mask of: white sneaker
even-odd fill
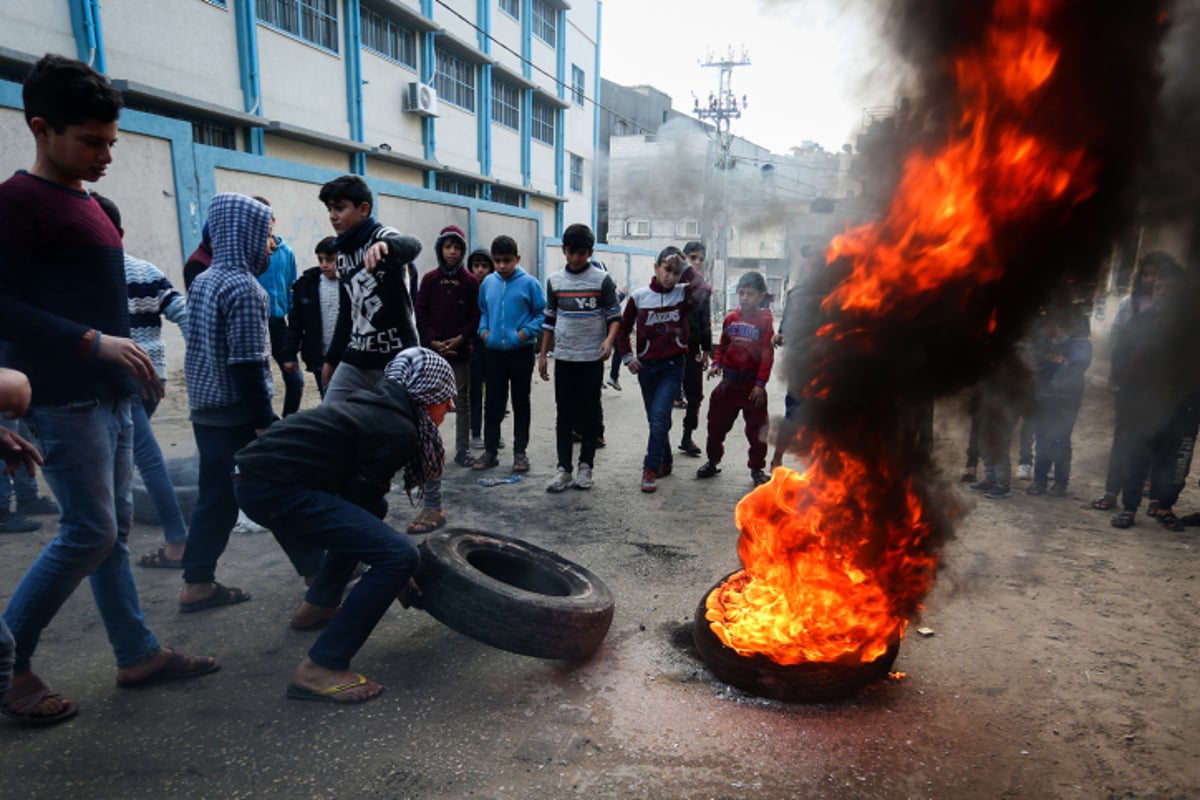
[[[1032,478],[1032,466],[1029,464],[1019,464],[1017,474],[1018,479],[1029,480]]]
[[[592,488],[593,484],[593,479],[592,468],[585,464],[581,463],[578,468],[575,478],[572,484],[575,489],[586,490]]]
[[[559,467],[553,480],[546,486],[546,491],[552,493],[559,493],[564,491],[572,485],[572,473],[564,468]]]

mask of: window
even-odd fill
[[[585,71],[576,65],[572,65],[572,73],[571,88],[573,101],[579,106],[584,106],[585,96]]]
[[[584,161],[582,157],[574,154],[570,154],[569,177],[570,190],[576,192],[583,192],[584,170]]]
[[[614,121],[613,135],[622,136],[627,134],[628,126],[625,120],[618,119]]]
[[[476,82],[475,65],[440,48],[436,50],[437,71],[435,78],[435,87],[439,97],[452,105],[456,106],[471,112],[475,112],[475,90]]]
[[[436,177],[435,184],[435,188],[439,191],[461,196],[474,198],[478,197],[479,191],[479,184],[473,182],[439,174]]]
[[[494,186],[491,189],[491,200],[494,202],[517,207],[522,207],[522,193],[516,190]]]
[[[232,127],[210,122],[192,121],[193,141],[197,143],[232,150],[236,150],[236,135]]]
[[[521,0],[499,0],[499,5],[500,9],[515,19],[520,19],[520,10]]]
[[[643,219],[631,219],[626,222],[626,236],[644,238],[649,237],[651,232],[649,220]]]
[[[545,0],[532,0],[532,33],[552,47],[556,46],[557,30],[557,11]]]
[[[556,141],[556,121],[555,110],[548,104],[539,100],[535,97],[532,103],[532,126],[531,135],[533,139],[553,146]]]
[[[692,220],[687,219],[677,221],[676,226],[676,234],[677,238],[694,239],[699,238],[700,234],[700,226],[698,220]]]
[[[520,92],[515,87],[493,76],[492,83],[492,120],[498,124],[519,131],[520,127]]]
[[[259,21],[293,35],[305,41],[334,52],[338,52],[337,0],[256,0],[256,11]]]
[[[361,34],[363,47],[414,70],[417,70],[417,38],[415,32],[374,10],[364,6],[361,10]]]

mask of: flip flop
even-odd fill
[[[251,595],[235,587],[227,587],[215,582],[215,589],[212,595],[202,600],[190,603],[179,603],[179,609],[181,613],[192,613],[205,610],[242,603],[251,599]]]
[[[429,509],[423,509],[413,520],[406,529],[408,534],[421,534],[430,533],[443,527],[447,523],[447,518],[445,512],[441,510],[436,511]]]
[[[173,560],[167,557],[165,553],[165,547],[160,547],[157,551],[150,553],[143,554],[137,562],[139,566],[147,568],[174,569],[183,569],[182,559],[177,560]]]
[[[343,692],[361,687],[367,684],[368,680],[365,676],[356,673],[356,681],[337,685],[321,690],[310,690],[291,682],[287,688],[286,695],[289,699],[303,700],[342,705],[350,705],[364,703],[379,697],[385,689],[381,686],[379,692],[373,695],[355,698],[338,699],[337,695]]]
[[[0,714],[21,724],[33,727],[49,726],[68,720],[77,715],[78,708],[61,694],[52,691],[43,684],[39,689],[13,701],[0,703]],[[36,709],[45,699],[56,699],[65,703],[65,707],[56,714],[37,714]]]
[[[170,654],[160,669],[140,679],[128,680],[117,679],[117,685],[121,688],[141,688],[171,681],[194,678],[213,673],[220,669],[220,664],[210,657],[191,656],[169,649]]]

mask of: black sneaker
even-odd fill
[[[17,504],[16,513],[22,515],[57,515],[61,512],[58,504],[51,498],[43,496],[38,496],[31,500],[24,503],[18,499]]]
[[[972,468],[966,468],[960,477],[960,482],[971,483],[976,483],[978,479],[976,470]]]
[[[992,490],[995,486],[994,482],[985,479],[969,486],[969,490],[977,492],[986,493]]]
[[[1011,492],[1010,487],[996,484],[984,495],[989,499],[1004,499],[1011,496]]]
[[[21,515],[5,511],[0,514],[0,534],[10,534],[32,532],[39,530],[42,526],[40,521],[30,519]]]
[[[1054,497],[1064,497],[1067,493],[1067,484],[1057,482],[1048,487],[1047,494]]]
[[[721,472],[721,469],[710,461],[706,461],[696,472],[696,477],[702,479],[714,477]]]
[[[669,476],[673,470],[673,463],[663,463],[655,475],[659,478]]]
[[[454,462],[461,467],[469,468],[474,466],[475,460],[467,450],[461,450],[455,455]]]
[[[689,435],[682,440],[678,448],[681,451],[690,456],[697,457],[701,455],[701,450],[692,440]]]
[[[763,469],[756,469],[751,471],[752,482],[757,486],[767,483],[770,479],[770,477]]]
[[[1036,482],[1030,484],[1026,489],[1026,494],[1036,496],[1042,495],[1046,493],[1046,487]]]

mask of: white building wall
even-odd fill
[[[458,169],[477,173],[479,169],[478,148],[478,124],[476,114],[461,109],[444,103],[440,103],[440,115],[436,122],[436,154],[439,162]],[[479,106],[477,94],[477,110]]]
[[[472,0],[444,0],[446,7],[439,2],[434,4],[433,18],[441,27],[461,40],[473,46],[478,47],[478,33],[473,25],[478,25],[476,1]],[[498,13],[498,7],[493,9],[493,14]]]
[[[49,2],[45,0],[3,0],[1,4],[3,12],[3,21],[0,25],[0,45],[33,55],[41,55],[45,53],[55,53],[74,58],[79,57],[73,33],[67,2]]]
[[[521,169],[521,143],[520,134],[506,127],[494,124],[491,129],[492,141],[492,177],[511,185],[520,185],[522,180]]]
[[[232,10],[204,2],[171,3],[169,29],[160,13],[148,13],[145,0],[105,0],[101,10],[108,74],[115,78],[133,80],[153,87],[239,111],[244,107],[237,54],[236,21]],[[43,0],[46,10],[67,6],[65,2]],[[175,31],[180,35],[165,35],[165,30]]]
[[[349,136],[345,67],[341,56],[317,48],[260,23],[257,27],[262,94],[262,115],[269,120],[275,120],[344,138]],[[236,60],[236,51],[228,56]],[[339,25],[344,24],[344,19],[339,19]]]
[[[366,143],[374,147],[386,142],[393,151],[424,158],[421,116],[403,110],[403,101],[408,84],[418,80],[419,74],[398,63],[380,56],[371,51],[364,50],[362,60],[364,111],[364,138]]]

